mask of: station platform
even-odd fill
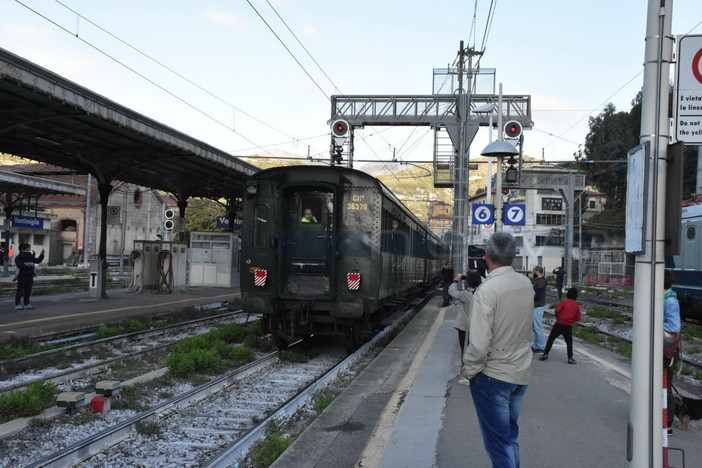
[[[456,311],[453,307],[441,308],[441,297],[435,297],[427,304],[377,358],[373,360],[271,467],[276,468],[304,467],[459,468],[486,468],[492,466],[484,448],[469,387],[457,383],[460,361],[457,332],[453,327]],[[555,343],[548,361],[539,361],[535,354],[531,369],[531,377],[520,417],[520,435],[521,467],[556,468],[629,467],[626,457],[626,434],[630,400],[630,361],[622,356],[576,339],[574,344],[576,365],[568,365],[564,341],[560,337]],[[684,449],[685,465],[679,452],[671,452],[669,467],[694,467],[702,465],[702,421],[693,421],[687,431],[675,429],[668,446]]]
[[[154,294],[149,291],[138,293],[129,293],[124,289],[107,289],[107,299],[90,299],[88,291],[50,295],[31,295],[31,302],[35,309],[15,310],[13,295],[0,298],[0,343],[11,336],[41,336],[66,334],[105,324],[113,324],[125,320],[149,317],[194,306],[215,305],[230,302],[240,297],[239,288],[197,287],[175,288],[171,294]],[[49,281],[56,278],[41,275],[35,283]],[[8,277],[0,280],[11,281]]]

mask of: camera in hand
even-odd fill
[[[460,279],[462,280],[466,280],[467,278],[467,276],[465,275],[461,275]]]

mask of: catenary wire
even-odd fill
[[[250,0],[246,0],[249,5],[264,23],[276,38],[300,67],[308,77],[315,85],[324,96],[327,100],[331,100],[328,95],[317,82],[310,74],[300,62],[284,42],[270,25],[260,13],[253,5]]]
[[[74,34],[66,28],[36,10],[25,4],[19,0],[14,1],[58,28],[69,34],[101,54],[130,71],[151,84],[212,121],[225,128],[256,147],[261,148],[256,143],[217,119],[180,97],[123,62],[114,57],[88,41]],[[268,151],[264,150],[265,151],[272,156]]]
[[[109,31],[77,11],[66,5],[59,0],[53,0],[57,3],[73,13],[78,17],[86,21],[101,31],[125,45],[134,51],[150,60],[165,69],[229,107],[259,123],[288,137],[294,141],[296,138],[277,128],[263,121],[234,105],[198,84],[170,67]]]
[[[324,75],[334,88],[340,95],[343,94],[321,66],[304,45],[297,36],[291,29],[286,22],[270,2],[266,0],[266,2],[275,13],[281,21],[286,27],[292,36],[296,39],[298,43],[308,55]]]

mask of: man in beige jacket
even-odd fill
[[[516,241],[510,233],[496,232],[487,241],[485,253],[489,274],[474,294],[470,320],[470,340],[463,357],[462,375],[470,380],[470,389],[480,426],[484,444],[494,468],[519,468],[518,420],[523,397],[526,391],[532,358],[531,345],[533,307],[533,287],[528,278],[516,272],[511,265],[516,252]]]

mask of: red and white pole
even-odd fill
[[[669,468],[668,453],[668,411],[667,404],[668,398],[667,398],[669,382],[669,368],[663,368],[663,376],[662,383],[663,381],[662,404],[662,446],[663,464],[663,468]]]

